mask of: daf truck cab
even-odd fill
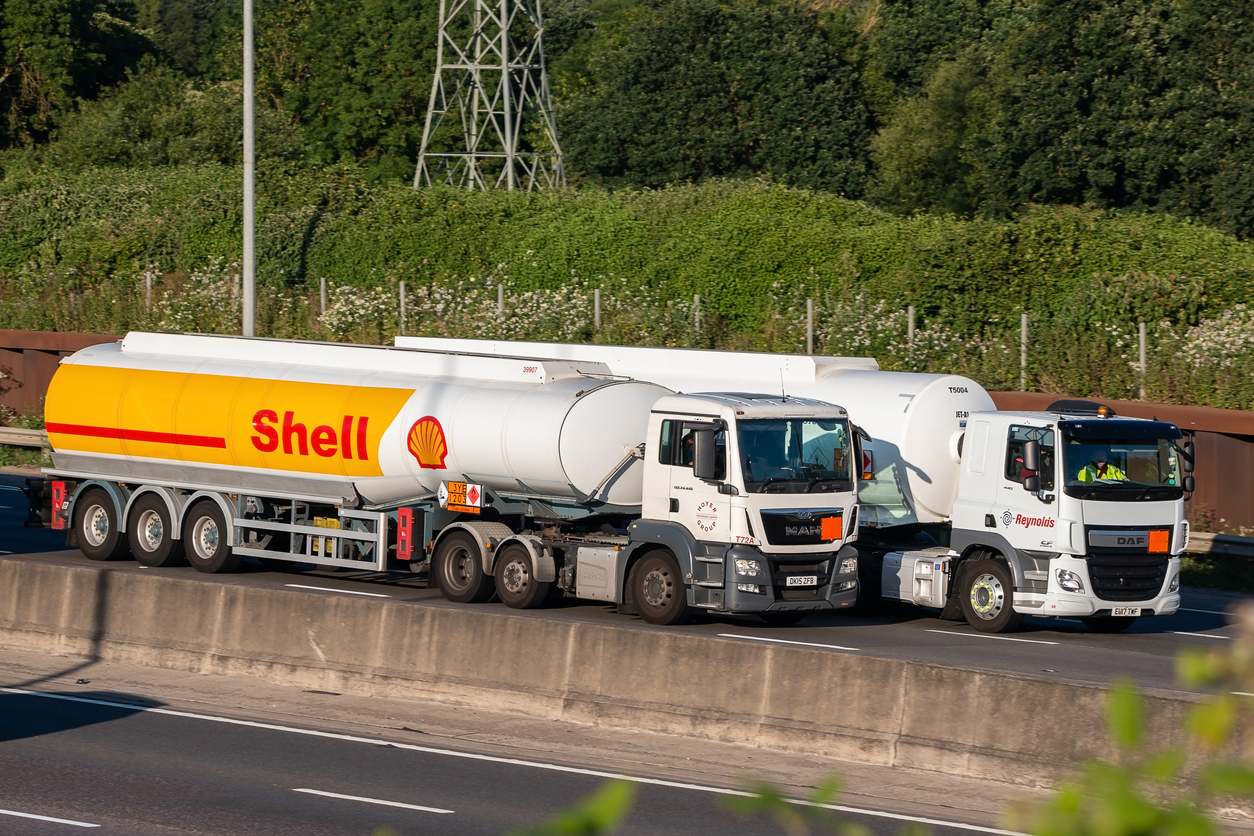
[[[1096,404],[1059,404],[1044,412],[996,412],[972,414],[961,444],[961,469],[947,547],[883,554],[882,596],[954,610],[956,602],[966,620],[979,630],[997,632],[1014,628],[1026,614],[1078,618],[1097,631],[1123,630],[1138,617],[1173,614],[1180,606],[1180,555],[1188,544],[1189,530],[1182,499],[1192,488],[1192,448],[1175,425],[1168,422],[1123,418]]]

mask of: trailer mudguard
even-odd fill
[[[521,534],[506,538],[498,543],[496,547],[497,552],[508,543],[517,542],[527,549],[531,557],[533,577],[540,582],[552,582],[557,579],[555,562],[551,550],[540,537],[528,534]]]
[[[499,545],[505,540],[513,537],[514,533],[509,527],[501,523],[480,521],[458,521],[442,528],[437,539],[437,544],[449,533],[456,530],[464,530],[472,536],[480,548],[483,571],[489,575],[493,574],[495,553]]]
[[[118,484],[110,481],[90,479],[79,483],[71,500],[67,516],[67,527],[73,534],[74,515],[78,498],[88,489],[92,487],[101,487],[110,497],[114,503],[119,522],[119,532],[126,532],[124,511],[128,506],[129,492]],[[49,477],[54,479],[59,477],[52,475]]]

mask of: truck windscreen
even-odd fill
[[[1121,422],[1104,422],[1092,421],[1080,426],[1061,425],[1064,490],[1075,498],[1111,501],[1170,500],[1178,499],[1183,493],[1179,455],[1173,441],[1180,438],[1180,431],[1173,425],[1157,422]]]
[[[791,493],[851,491],[853,487],[851,469],[853,457],[848,422],[844,419],[761,419],[738,421],[737,426],[742,469],[746,491],[758,493],[786,492]]]

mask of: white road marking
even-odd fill
[[[1237,691],[1232,691],[1234,692],[1229,692],[1233,695],[1252,697],[1254,697],[1254,693]]]
[[[23,489],[18,487],[0,485],[0,490],[19,491],[23,491]]]
[[[1232,640],[1232,637],[1223,635],[1192,632],[1176,631],[1172,631],[1174,634],[1209,638],[1227,640]]]
[[[1181,612],[1187,612],[1222,615],[1228,615],[1228,613],[1223,611],[1217,611],[1185,608],[1181,607],[1176,611]]]
[[[629,781],[634,783],[741,797],[753,797],[753,793],[719,787],[635,776],[625,774],[438,748],[296,727],[167,709],[4,687],[0,687],[0,692],[171,716],[343,741],[460,758],[470,760],[534,768],[557,772]],[[818,804],[789,798],[790,803],[820,807],[840,812],[926,824],[1000,836],[1027,836],[1018,832],[963,823],[832,804]]]
[[[1003,640],[1026,643],[1032,643],[1048,645],[1055,645],[1059,642],[1040,640],[1036,640],[1012,637],[979,633],[962,633],[954,631],[932,629],[928,629],[927,632],[936,633],[953,636],[968,637]]]
[[[86,828],[93,828],[101,826],[97,824],[46,816],[7,810],[0,810],[0,815],[4,815],[37,820]]]
[[[0,554],[12,554],[14,553],[10,551],[0,550]]]
[[[324,592],[330,592],[375,597],[388,598],[393,596],[384,594],[323,587],[310,585],[292,584],[289,583],[284,586],[295,588],[313,590]]]
[[[293,788],[294,792],[303,793],[332,798],[414,810],[440,814],[451,814],[455,812],[451,810],[423,806],[377,799],[335,793],[305,788]]]
[[[850,647],[834,645],[772,638],[766,637],[732,634],[723,634],[721,633],[717,636],[739,639],[779,643],[793,645],[850,651],[859,651],[859,649]]]

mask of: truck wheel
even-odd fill
[[[1136,621],[1136,617],[1108,617],[1097,617],[1081,618],[1082,623],[1091,631],[1097,633],[1116,633],[1124,631]]]
[[[107,492],[99,488],[91,488],[83,493],[75,503],[74,524],[81,551],[90,559],[100,561],[119,560],[126,556],[129,546],[127,539],[120,531],[119,518],[113,501]]]
[[[539,607],[545,602],[550,590],[551,583],[536,581],[532,571],[532,563],[530,554],[524,546],[515,543],[509,545],[498,555],[495,573],[496,591],[501,601],[511,608],[526,609]]]
[[[669,552],[655,550],[640,560],[633,568],[631,583],[635,607],[646,622],[658,625],[672,625],[684,623],[691,617],[693,608],[687,602],[686,590],[678,564]]]
[[[184,554],[183,544],[173,537],[173,527],[169,511],[165,501],[155,494],[146,494],[135,501],[129,515],[128,536],[131,552],[141,565],[152,568],[173,566],[182,563]]]
[[[229,541],[228,528],[220,508],[211,500],[202,500],[195,505],[188,514],[184,527],[184,540],[186,556],[190,564],[199,571],[207,573],[233,573],[240,564],[241,556],[233,552],[232,545]]]
[[[440,590],[446,599],[460,603],[484,603],[495,593],[494,579],[483,571],[479,545],[470,535],[462,531],[456,531],[444,538],[435,550],[434,563]]]
[[[1013,611],[1013,584],[1008,568],[1000,561],[989,559],[980,559],[968,565],[960,590],[962,611],[968,623],[978,631],[994,633],[1014,630],[1022,622],[1023,616]]]

